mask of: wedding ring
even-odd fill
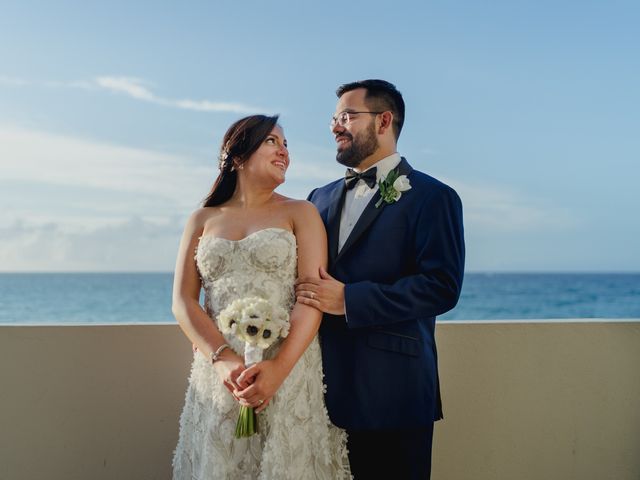
[[[313,299],[315,298],[315,293],[313,292],[310,293],[310,298]]]

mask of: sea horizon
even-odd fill
[[[173,272],[162,271],[140,272],[100,271],[64,272],[57,271],[22,272],[0,272],[0,325],[102,325],[125,324],[174,324],[175,320],[171,312]],[[620,321],[640,318],[640,272],[606,272],[485,271],[466,273],[459,302],[454,309],[436,317],[440,322],[457,321],[524,321],[593,320]]]

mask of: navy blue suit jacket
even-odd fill
[[[323,365],[327,390],[325,398],[331,420],[336,426],[353,430],[407,429],[423,427],[442,417],[434,333],[435,317],[453,308],[457,302],[462,284],[464,263],[464,245],[461,201],[453,189],[432,177],[412,169],[404,158],[399,165],[400,173],[408,175],[411,186],[396,203],[374,206],[381,196],[377,192],[359,219],[341,251],[337,252],[340,217],[346,191],[343,178],[311,192],[308,199],[316,205],[327,230],[329,249],[329,273],[345,284],[346,317],[325,314],[320,329]]]

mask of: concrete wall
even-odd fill
[[[165,480],[171,477],[170,463],[177,436],[179,414],[184,398],[191,355],[190,346],[176,325],[159,326],[51,327],[0,327],[0,480],[42,479],[87,480]]]
[[[433,479],[438,480],[457,479],[569,480],[640,480],[640,323],[544,323],[442,324],[438,326],[438,335],[445,420],[437,423],[435,434]]]
[[[572,323],[506,323],[444,323],[437,326],[445,420],[435,426],[433,480],[640,479],[640,322]],[[0,326],[0,479],[170,479],[170,466],[191,358],[190,346],[176,325],[137,326],[29,327]]]

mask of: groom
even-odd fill
[[[461,201],[455,191],[436,179],[414,169],[396,151],[396,144],[403,125],[405,108],[402,96],[395,86],[383,80],[367,80],[343,85],[337,89],[338,103],[330,125],[337,144],[337,161],[348,168],[346,177],[314,190],[309,197],[319,211],[328,233],[329,261],[328,271],[321,270],[321,280],[301,278],[295,287],[298,301],[315,307],[324,312],[320,333],[326,387],[326,403],[332,422],[348,431],[349,461],[356,480],[383,479],[428,479],[430,475],[433,422],[442,418],[434,334],[435,317],[453,308],[458,300],[463,278],[464,248]]]

